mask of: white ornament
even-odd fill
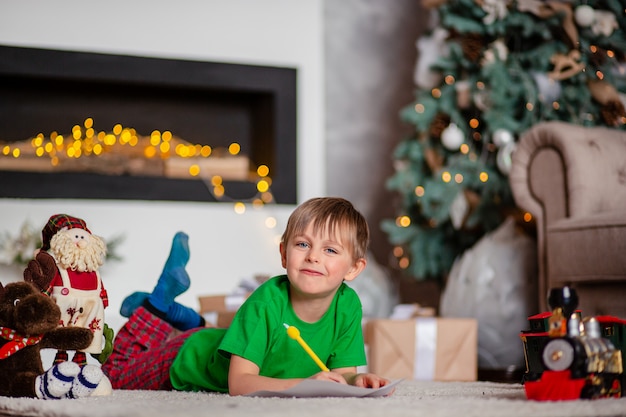
[[[507,46],[502,39],[497,39],[489,45],[488,49],[484,52],[483,57],[481,61],[481,66],[487,66],[496,62],[497,61],[503,62],[507,60],[509,51]]]
[[[431,68],[437,61],[441,57],[447,56],[449,49],[446,44],[446,40],[450,34],[447,30],[440,28],[435,28],[430,36],[424,36],[419,38],[416,43],[418,51],[418,58],[414,73],[414,81],[417,86],[424,89],[431,89],[439,85],[443,77],[439,71],[432,70]]]
[[[516,143],[512,142],[499,149],[496,158],[496,163],[498,168],[502,174],[507,175],[509,174],[512,164],[512,155],[516,147]]]
[[[464,133],[456,124],[452,123],[444,129],[441,135],[441,142],[448,150],[457,151],[464,142]]]
[[[559,80],[553,79],[549,77],[547,73],[537,71],[533,71],[531,74],[536,84],[538,91],[538,98],[545,104],[550,104],[559,99],[561,95],[561,84]]]
[[[470,206],[464,192],[462,190],[457,193],[457,195],[450,206],[450,219],[454,228],[457,230],[460,230],[465,220],[468,215],[470,210]]]
[[[493,24],[497,20],[502,20],[508,15],[507,0],[483,0],[481,4],[482,9],[486,14],[483,18],[483,23],[487,25]]]
[[[473,95],[473,101],[475,105],[478,109],[482,111],[486,111],[492,108],[493,104],[492,100],[490,97],[489,92],[483,90],[481,91],[476,91]]]
[[[587,5],[579,5],[575,10],[575,20],[578,25],[582,27],[587,27],[594,23],[595,17],[595,10],[591,6]]]
[[[504,129],[496,129],[492,136],[492,142],[499,148],[500,148],[510,143],[514,142],[514,137],[512,133],[508,130]]]
[[[607,37],[609,37],[619,26],[617,22],[616,17],[613,13],[606,11],[599,10],[595,12],[595,18],[591,28],[593,33],[596,35],[601,35]]]

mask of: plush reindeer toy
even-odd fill
[[[103,376],[101,368],[92,364],[82,367],[72,362],[64,362],[56,364],[44,373],[40,352],[44,348],[75,350],[87,348],[94,337],[89,329],[59,327],[61,312],[56,303],[32,282],[11,282],[5,286],[0,283],[0,376],[0,395],[11,397],[31,397],[45,399],[76,398],[90,395],[97,387]]]

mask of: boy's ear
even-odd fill
[[[360,258],[358,259],[357,259],[352,267],[348,272],[344,278],[345,281],[351,281],[355,279],[365,268],[368,261],[364,258]]]
[[[282,243],[281,241],[279,248],[279,249],[281,256],[281,263],[283,268],[286,268],[286,252],[283,241]]]

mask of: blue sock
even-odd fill
[[[176,267],[174,268],[164,270],[159,279],[152,293],[148,296],[148,300],[156,309],[165,313],[169,310],[170,306],[174,303],[174,299],[188,289],[190,285],[190,280],[186,270],[182,267]]]
[[[144,301],[148,298],[150,294],[145,292],[135,292],[124,299],[120,309],[120,314],[124,317],[129,318],[132,314],[139,306],[143,305]]]
[[[176,297],[184,292],[189,288],[190,284],[189,276],[184,269],[189,259],[190,255],[188,240],[188,235],[183,232],[177,232],[173,239],[169,255],[158,281],[152,293],[148,298],[149,302],[159,311],[166,313]]]
[[[172,243],[169,256],[164,266],[163,270],[166,271],[166,270],[178,267],[185,267],[190,257],[190,253],[188,239],[189,239],[187,234],[183,232],[177,232],[174,237]]]
[[[170,306],[166,314],[165,319],[168,322],[174,327],[183,331],[198,327],[204,323],[204,320],[200,314],[193,309],[174,302]]]

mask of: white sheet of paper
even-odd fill
[[[351,385],[341,384],[335,382],[306,379],[295,386],[283,391],[256,391],[245,396],[264,397],[299,397],[303,398],[308,397],[376,397],[389,395],[393,390],[403,379],[392,380],[390,384],[377,389],[356,387]]]

